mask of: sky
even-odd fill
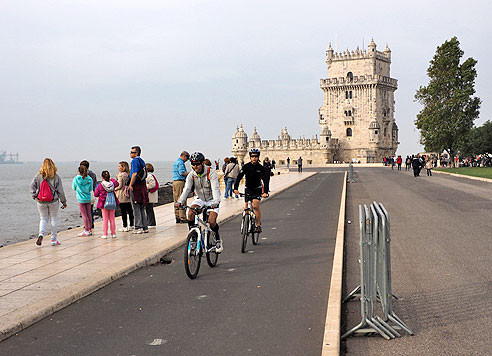
[[[40,161],[46,156],[58,161],[78,161],[82,159],[109,161],[129,159],[130,146],[140,145],[145,161],[174,160],[183,149],[202,152],[208,157],[215,159],[231,155],[232,135],[241,123],[250,136],[255,126],[262,139],[275,139],[285,126],[293,138],[319,135],[318,110],[324,101],[319,79],[327,77],[325,52],[330,42],[341,51],[366,46],[373,37],[380,51],[387,43],[392,51],[391,77],[398,79],[395,116],[399,129],[400,146],[397,153],[404,155],[422,150],[414,120],[421,107],[414,99],[415,90],[428,82],[426,71],[437,47],[454,36],[458,36],[465,58],[472,57],[477,60],[476,95],[482,99],[481,113],[476,126],[492,118],[492,45],[490,40],[492,4],[487,1],[371,1],[229,1],[222,0],[138,1],[117,0],[49,1],[0,0],[0,151],[18,152],[22,161]]]

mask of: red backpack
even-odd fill
[[[37,199],[42,202],[49,202],[53,201],[54,198],[49,184],[47,180],[43,179],[42,183],[41,183]]]
[[[158,190],[159,188],[159,184],[154,174],[150,173],[151,174],[153,175],[154,179],[156,184],[155,184],[154,188],[150,189],[149,192],[152,193]]]

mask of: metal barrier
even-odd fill
[[[392,307],[392,301],[395,297],[392,292],[391,281],[390,227],[390,221],[388,213],[382,204],[374,202],[368,207],[359,205],[360,245],[360,285],[351,292],[342,302],[346,302],[359,296],[361,304],[361,322],[343,335],[342,339],[356,333],[378,333],[388,340],[401,336],[397,330],[403,330],[412,336],[413,333],[396,314]],[[380,308],[377,307],[380,301]]]
[[[353,170],[353,165],[354,164],[350,163],[348,169],[348,177],[347,182],[350,183],[355,183],[354,175]]]

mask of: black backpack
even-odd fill
[[[138,172],[137,173],[135,182],[136,184],[140,184],[144,183],[144,182],[147,177],[147,169],[142,159],[138,157],[139,161],[142,166]]]

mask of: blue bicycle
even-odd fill
[[[216,253],[216,237],[215,232],[211,230],[208,220],[208,207],[201,208],[196,208],[185,206],[184,209],[188,208],[195,212],[195,224],[189,231],[186,241],[184,253],[184,263],[187,276],[191,279],[195,279],[199,272],[202,254],[205,252],[208,265],[211,267],[215,267],[218,259],[218,253]],[[203,218],[200,218],[200,213],[203,212]]]

